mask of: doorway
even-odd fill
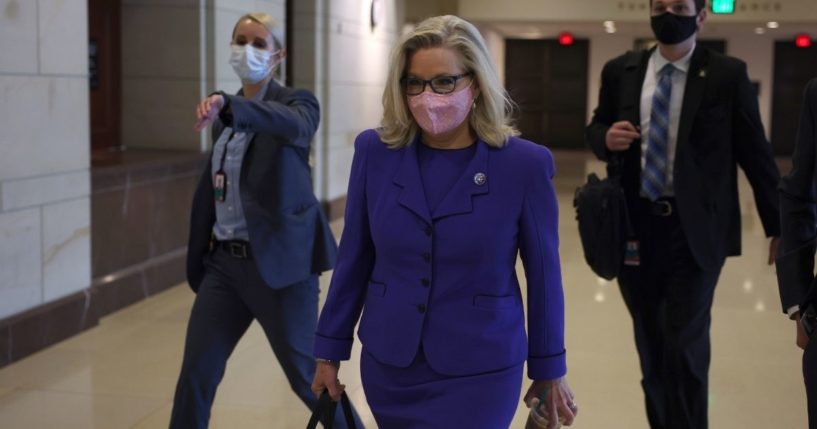
[[[92,161],[93,154],[115,150],[121,148],[121,59],[120,55],[121,43],[120,27],[121,15],[121,0],[88,0],[89,68],[91,135]]]
[[[521,133],[521,137],[552,148],[569,149],[585,149],[584,131],[587,111],[589,49],[589,40],[577,39],[570,45],[562,45],[556,40],[535,40],[507,39],[506,44],[506,83],[510,96],[518,105],[515,114],[516,124]]]
[[[813,45],[807,48],[798,48],[793,41],[776,41],[774,48],[774,72],[773,85],[771,141],[775,155],[786,156],[791,156],[793,152],[799,121],[804,89],[809,80],[817,75],[817,45]]]

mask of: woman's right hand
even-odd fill
[[[339,363],[323,361],[318,361],[316,370],[311,389],[316,397],[320,397],[324,390],[328,390],[331,399],[336,402],[340,400],[341,396],[345,389],[345,385],[341,384],[338,378]]]
[[[213,94],[199,103],[196,108],[196,114],[197,120],[194,126],[194,131],[199,132],[207,126],[214,122],[222,108],[224,107],[225,101],[223,96],[219,94]]]
[[[641,137],[639,130],[628,121],[620,121],[613,124],[608,130],[606,134],[606,146],[608,150],[615,152],[627,150],[633,142]]]

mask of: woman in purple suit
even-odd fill
[[[523,366],[526,361],[532,382],[524,402],[541,399],[541,415],[550,416],[549,427],[572,423],[577,409],[565,380],[564,305],[558,250],[558,206],[552,182],[555,167],[548,149],[519,138],[509,122],[511,104],[498,78],[481,35],[473,25],[452,15],[425,20],[395,48],[383,97],[384,111],[381,128],[362,132],[356,140],[340,251],[325,306],[320,317],[314,350],[319,365],[312,387],[316,394],[327,389],[336,401],[344,388],[338,380],[339,361],[350,359],[354,328],[362,311],[358,335],[362,343],[361,376],[367,400],[380,428],[507,428],[513,419],[521,390]],[[526,336],[523,300],[515,268],[520,253],[527,282],[528,331]]]

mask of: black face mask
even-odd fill
[[[698,30],[697,20],[697,16],[681,16],[668,12],[663,13],[663,14],[651,17],[651,27],[657,39],[662,43],[668,45],[672,45],[677,44],[686,40],[694,34]]]

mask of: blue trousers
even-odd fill
[[[316,366],[312,351],[318,315],[319,288],[317,275],[302,282],[280,289],[273,289],[264,284],[253,259],[235,259],[219,247],[206,258],[206,273],[195,299],[187,330],[183,362],[176,389],[170,428],[207,428],[212,405],[218,385],[223,377],[227,360],[253,320],[257,319],[264,331],[293,391],[312,410],[318,400],[310,389]],[[334,428],[347,428],[339,406]],[[360,418],[355,414],[357,426],[363,428]]]

